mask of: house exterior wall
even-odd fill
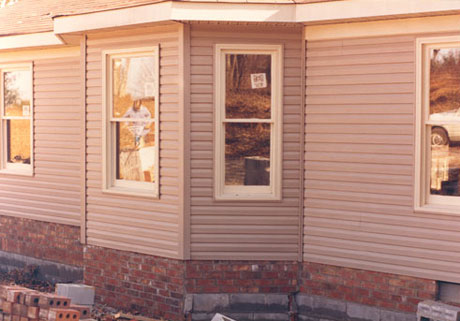
[[[0,209],[0,215],[44,221],[76,226],[80,226],[81,194],[80,190],[81,148],[80,121],[81,117],[79,100],[80,94],[80,68],[79,51],[77,47],[75,50],[71,49],[45,51],[39,54],[35,52],[22,52],[15,55],[8,54],[0,55],[0,64],[33,62],[34,132],[34,172],[33,176],[22,176],[10,174],[0,174],[0,201],[2,205]]]
[[[415,106],[415,42],[417,37],[429,35],[402,35],[359,38],[307,41],[306,121],[305,150],[304,261],[370,270],[459,283],[460,260],[456,254],[460,249],[458,232],[460,216],[435,214],[425,214],[414,212]]]
[[[181,210],[182,194],[179,187],[181,177],[180,170],[181,148],[179,144],[179,135],[181,126],[179,114],[179,84],[180,80],[179,59],[179,45],[180,29],[177,23],[167,26],[91,34],[87,36],[86,50],[87,98],[87,132],[87,244],[166,257],[180,257]],[[102,157],[103,144],[102,135],[103,91],[103,70],[102,55],[104,50],[113,50],[144,47],[160,45],[160,100],[159,104],[160,114],[160,198],[155,199],[132,196],[121,196],[102,192],[102,174],[103,170]]]
[[[301,44],[301,28],[266,25],[252,26],[207,24],[191,24],[191,43],[190,117],[191,121],[190,166],[190,234],[191,258],[195,260],[206,259],[262,259],[297,260],[300,242],[299,216],[301,211],[299,200],[300,173],[301,103]],[[215,44],[280,44],[284,46],[283,113],[282,200],[274,202],[260,201],[215,201],[214,196],[214,128],[215,124],[214,81],[215,71],[214,66]]]

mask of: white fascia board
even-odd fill
[[[40,47],[55,46],[64,45],[63,41],[52,32],[45,32],[43,33],[39,33],[20,35],[0,37],[0,50],[16,49],[23,48],[31,48]]]
[[[232,3],[210,2],[205,3],[183,2],[172,2],[172,20],[205,21],[220,21],[243,22],[282,22],[291,23],[296,22],[296,6],[292,4],[242,3]]]
[[[128,8],[111,10],[71,16],[62,16],[54,18],[54,32],[57,34],[62,34],[108,28],[127,26],[146,23],[165,21],[171,20],[171,2],[162,2],[153,4]]]
[[[135,25],[139,24],[170,21],[214,21],[304,23],[335,21],[340,20],[344,21],[361,18],[394,17],[407,15],[438,14],[456,11],[460,11],[460,0],[345,0],[338,1],[302,4],[250,3],[240,3],[169,1],[134,7],[69,16],[54,17],[54,33],[62,34],[100,29]]]
[[[346,0],[339,1],[305,4],[298,4],[296,12],[296,21],[308,23],[311,22],[318,22],[334,20],[341,20],[378,17],[405,15],[414,15],[421,14],[450,12],[460,10],[460,0]]]

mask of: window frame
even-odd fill
[[[0,65],[0,98],[1,96],[0,111],[0,174],[10,174],[28,176],[33,176],[34,172],[34,105],[33,62],[26,62],[22,63]],[[5,102],[4,97],[5,93],[4,82],[4,73],[14,71],[30,71],[30,77],[31,92],[30,101],[30,107],[29,116],[5,116]],[[17,164],[8,162],[8,157],[7,128],[6,121],[18,119],[30,120],[30,164]]]
[[[214,199],[218,201],[233,200],[269,200],[278,201],[282,199],[282,152],[283,82],[284,77],[283,70],[283,46],[279,44],[216,44],[215,49],[215,115],[214,166]],[[250,54],[271,55],[271,119],[256,119],[252,118],[244,119],[226,119],[225,100],[226,96],[225,83],[226,76],[225,63],[225,54]],[[267,123],[271,124],[270,141],[270,186],[262,186],[225,185],[225,123]]]
[[[460,36],[441,36],[437,37],[418,38],[416,42],[416,115],[415,119],[416,123],[415,156],[415,171],[414,208],[416,212],[437,213],[460,215],[458,208],[460,204],[460,196],[458,197],[443,195],[431,195],[430,191],[431,177],[431,126],[436,125],[436,121],[429,121],[430,67],[430,50],[434,48],[451,48],[456,47],[460,48]]]
[[[102,52],[103,71],[103,94],[102,131],[103,153],[102,191],[106,193],[153,198],[158,199],[159,195],[160,168],[159,163],[160,158],[159,154],[160,134],[159,126],[160,126],[159,116],[160,98],[159,89],[160,85],[159,56],[159,45],[154,46],[141,47],[111,50],[106,50]],[[117,122],[113,120],[113,90],[112,86],[113,76],[112,60],[115,58],[132,57],[143,57],[146,56],[154,56],[154,65],[156,69],[154,74],[156,83],[154,87],[155,107],[155,112],[152,121],[154,127],[155,143],[155,159],[154,172],[155,182],[151,183],[147,182],[137,181],[120,180],[116,179],[116,135],[114,134],[113,123],[124,121],[124,118],[117,118]],[[127,121],[133,121],[132,117],[127,119]]]

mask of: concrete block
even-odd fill
[[[205,313],[193,313],[192,316],[192,321],[210,321],[214,315],[215,314]]]
[[[228,294],[195,294],[193,297],[193,311],[196,312],[214,313],[226,311],[228,310],[230,302]]]
[[[234,312],[261,312],[266,311],[266,294],[230,294],[230,310]]]
[[[379,321],[380,319],[380,311],[378,308],[354,303],[348,303],[347,306],[347,313],[351,320],[358,320],[375,321]]]
[[[314,296],[313,301],[313,311],[311,312],[324,318],[328,318],[342,320],[346,320],[347,315],[346,310],[347,307],[346,302],[319,296]]]
[[[251,313],[225,313],[225,316],[235,320],[238,321],[253,321],[254,319],[254,315]]]
[[[184,314],[185,314],[189,313],[193,311],[193,295],[191,294],[187,294],[185,298],[184,307]]]
[[[95,287],[82,284],[70,284],[58,283],[56,286],[56,291],[57,295],[66,297],[70,298],[72,303],[78,305],[94,305]]]
[[[228,317],[218,313],[216,313],[212,319],[211,321],[236,321],[232,319],[231,319]]]
[[[266,294],[265,297],[266,311],[270,311],[272,313],[287,313],[289,309],[289,299],[288,295],[284,294]]]
[[[254,316],[253,319],[255,321],[284,321],[289,320],[289,317],[287,313],[254,313],[253,316]]]
[[[416,321],[417,319],[416,315],[414,314],[398,312],[387,310],[381,310],[380,313],[380,321]]]
[[[304,314],[310,313],[313,310],[314,306],[314,297],[310,295],[304,294],[297,294],[295,298],[299,313]]]

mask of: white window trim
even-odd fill
[[[33,129],[34,113],[33,65],[31,61],[27,63],[10,64],[0,65],[0,78],[1,76],[0,85],[1,89],[0,126],[0,174],[10,174],[26,176],[33,176],[34,172],[34,133]],[[30,105],[30,117],[22,116],[24,117],[12,116],[4,116],[5,107],[4,104],[4,78],[3,74],[6,72],[15,71],[22,71],[25,70],[30,71],[31,90]],[[6,143],[7,136],[5,122],[8,119],[26,119],[30,120],[30,164],[21,164],[9,163],[7,160],[7,141]]]
[[[159,182],[160,178],[159,153],[160,149],[159,128],[159,109],[160,105],[159,98],[159,82],[160,78],[159,65],[159,45],[155,46],[143,47],[114,50],[107,50],[102,52],[103,72],[103,92],[102,139],[103,145],[102,158],[102,192],[121,195],[145,197],[159,199]],[[111,120],[112,110],[112,70],[110,62],[112,58],[121,57],[128,57],[145,56],[145,54],[154,56],[155,62],[155,75],[156,79],[155,92],[155,113],[154,117],[155,139],[155,164],[154,171],[155,183],[117,180],[114,165],[114,154],[115,138],[112,132]]]
[[[430,172],[431,168],[430,163],[430,140],[427,138],[431,136],[427,126],[430,122],[427,122],[429,110],[427,106],[429,102],[429,85],[430,70],[426,66],[429,55],[429,50],[434,47],[439,48],[445,47],[460,46],[460,36],[447,36],[441,37],[418,38],[416,42],[416,110],[415,171],[414,202],[414,208],[416,212],[431,213],[437,213],[453,215],[460,215],[459,204],[460,206],[460,197],[436,195],[430,195],[430,181],[431,177]]]
[[[282,195],[282,123],[283,109],[282,100],[283,94],[282,90],[283,76],[283,45],[235,44],[217,44],[215,48],[215,136],[214,146],[215,148],[214,171],[214,196],[216,200],[281,200]],[[272,127],[270,141],[270,186],[225,186],[225,132],[224,128],[225,118],[225,53],[244,54],[270,54],[272,65],[271,118],[262,122],[272,123]],[[261,122],[257,119],[251,119],[246,122]]]

